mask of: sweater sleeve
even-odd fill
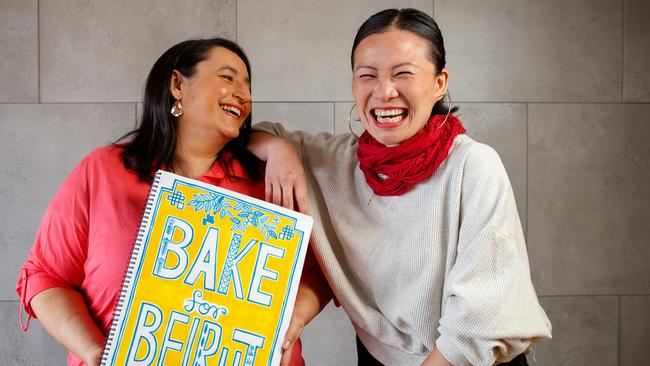
[[[336,150],[336,146],[345,138],[341,135],[334,135],[330,133],[324,132],[313,134],[303,131],[289,131],[284,128],[282,124],[275,122],[270,122],[266,121],[253,125],[254,130],[266,132],[289,140],[293,143],[300,154],[306,169],[311,169],[311,166],[305,162],[306,154],[316,157],[331,156]]]
[[[436,341],[436,345],[443,355],[455,365],[482,365],[487,366],[508,361],[527,350],[532,343],[551,338],[551,324],[539,303],[532,283],[524,238],[511,187],[504,168],[496,152],[486,145],[477,144],[467,155],[463,170],[460,204],[459,232],[455,258],[451,258],[448,263],[450,267],[443,292],[443,306],[439,329],[440,336]],[[449,248],[451,254],[454,248]]]
[[[50,203],[40,224],[34,244],[30,251],[28,258],[21,268],[21,272],[16,286],[16,290],[21,300],[21,304],[30,316],[35,316],[30,306],[31,299],[43,290],[56,287],[63,287],[76,289],[80,287],[84,279],[84,266],[87,250],[88,216],[89,203],[85,175],[87,160],[86,158],[70,174],[59,189]]]

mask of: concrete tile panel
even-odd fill
[[[330,303],[305,329],[302,337],[303,347],[303,356],[307,365],[314,366],[349,365],[357,365],[355,333],[350,321],[344,311]]]
[[[553,339],[536,347],[535,361],[530,355],[527,360],[531,366],[617,366],[617,333],[618,301],[617,297],[583,296],[579,297],[555,297],[541,298],[540,301],[551,321],[553,326]]]
[[[624,296],[621,298],[620,351],[620,362],[619,366],[633,366],[647,364],[650,353],[650,295],[643,296]]]
[[[364,130],[362,122],[358,118],[358,112],[356,108],[351,112],[350,111],[354,104],[353,102],[336,102],[335,105],[335,113],[334,111],[335,124],[334,128],[335,130],[335,134],[339,134],[350,133],[350,127],[352,130],[358,137]],[[350,122],[347,121],[350,117]]]
[[[523,104],[501,104],[489,103],[481,104],[459,103],[460,109],[457,114],[462,121],[467,131],[467,135],[480,142],[490,145],[498,152],[507,171],[515,196],[522,226],[526,231],[527,167],[527,106]]]
[[[450,91],[457,101],[500,101],[513,102],[522,101],[592,101],[604,101],[617,102],[621,101],[622,31],[622,2],[607,0],[554,0],[548,1],[518,0],[485,1],[465,0],[435,0],[435,15],[444,36],[447,52],[447,66],[450,71]]]
[[[261,2],[253,0],[239,0],[237,4],[237,38],[250,55],[253,66],[253,97],[255,101],[347,101],[351,100],[351,79],[350,52],[355,33],[364,20],[377,11],[392,7],[416,7],[432,15],[433,2],[429,0],[418,0],[398,1],[392,0],[334,1],[274,0]]]
[[[650,267],[647,260],[650,256],[648,216],[650,212],[650,123],[650,105],[634,104],[577,104],[551,105],[529,105],[528,194],[528,228],[529,252],[533,269],[533,278],[541,295],[586,294],[638,294],[650,293]]]
[[[27,333],[23,333],[18,322],[19,303],[16,301],[0,301],[0,324],[4,325],[0,329],[0,365],[40,366],[44,364],[41,352],[42,346],[42,339],[44,331],[36,321],[32,322]]]
[[[119,0],[107,2],[75,0],[49,0],[40,2],[41,97],[44,102],[133,102],[141,100],[141,94],[147,74],[157,58],[172,45],[189,38],[220,36],[235,39],[235,0],[197,0],[189,3],[167,0],[153,0],[135,1]]]
[[[0,258],[0,300],[16,300],[15,285],[20,267],[27,257],[28,251],[32,246],[36,231],[46,207],[63,180],[77,163],[95,147],[109,143],[129,130],[133,128],[135,104],[89,104],[85,105],[65,104],[40,104],[0,105],[0,190],[0,211],[11,214],[0,215],[0,227],[4,228],[0,243],[0,249],[3,254]]]
[[[646,0],[624,0],[624,56],[623,97],[624,101],[645,102],[650,102],[650,22],[647,21],[650,17],[650,3]]]
[[[37,0],[2,0],[0,4],[0,49],[2,53],[0,60],[0,103],[21,103],[38,102],[38,26]]]
[[[66,365],[67,361],[68,351],[61,345],[51,337],[48,333],[44,331],[43,338],[43,359],[48,360],[47,365]]]
[[[263,121],[281,122],[285,128],[290,131],[295,130],[300,130],[313,133],[324,132],[334,133],[334,128],[333,123],[334,107],[333,103],[275,103],[255,102],[252,109],[253,123],[257,123]]]

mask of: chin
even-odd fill
[[[394,138],[381,137],[377,138],[375,136],[375,140],[376,140],[380,143],[386,146],[394,146],[400,144],[402,141],[398,139]]]

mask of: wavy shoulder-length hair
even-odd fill
[[[212,49],[222,47],[235,53],[245,64],[249,77],[251,73],[249,60],[242,48],[234,42],[223,38],[188,40],[175,45],[162,54],[154,64],[148,76],[144,91],[143,108],[137,128],[118,139],[115,143],[123,148],[122,157],[124,165],[127,169],[134,171],[142,181],[151,181],[154,173],[161,168],[174,171],[174,161],[177,138],[177,119],[171,115],[170,111],[175,100],[170,91],[170,86],[173,69],[190,79],[194,74],[198,63],[207,59]],[[238,137],[228,142],[219,153],[217,159],[237,159],[251,179],[258,180],[260,176],[259,161],[246,147],[251,133],[251,115],[249,115],[242,125]],[[225,161],[225,165],[230,167],[230,161]],[[233,154],[224,154],[227,150]]]

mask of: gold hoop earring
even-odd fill
[[[449,101],[448,105],[449,105],[447,113],[444,120],[443,121],[437,128],[438,129],[442,127],[447,121],[449,116],[452,109],[452,101],[450,95],[447,90],[447,92],[444,94],[448,97]],[[443,98],[444,100],[444,95]]]
[[[359,134],[358,136],[353,130],[351,125],[352,119],[352,115],[354,110],[357,106],[356,103],[354,103],[349,112],[348,119],[348,124],[349,130],[355,137],[359,138]],[[354,118],[355,122],[359,122],[361,121],[360,118]]]
[[[177,118],[181,116],[183,113],[183,108],[180,100],[176,100],[171,109],[171,115]]]

